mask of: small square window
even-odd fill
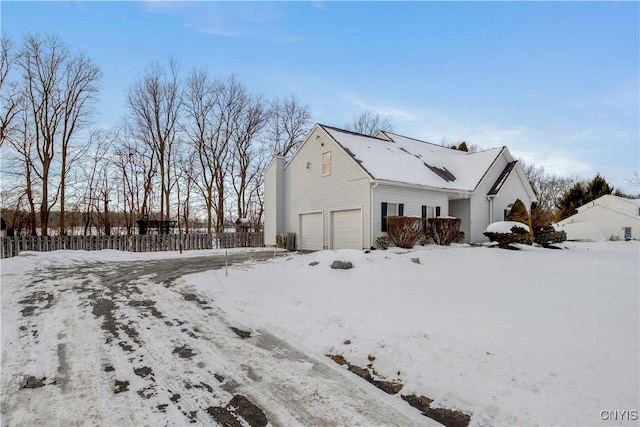
[[[330,175],[331,173],[331,152],[324,152],[322,156],[322,172],[323,176]]]

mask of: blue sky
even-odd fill
[[[225,77],[234,72],[254,92],[270,97],[294,95],[311,109],[314,122],[342,127],[365,108],[389,118],[398,133],[434,142],[463,140],[486,148],[507,145],[514,154],[555,174],[590,178],[599,172],[616,187],[635,194],[640,190],[625,181],[640,168],[640,88],[640,2],[206,2],[0,2],[2,32],[19,42],[25,33],[56,33],[74,50],[86,52],[103,70],[98,121],[105,126],[114,126],[125,113],[125,91],[153,60],[165,62],[170,55],[177,59],[185,73],[194,67],[208,69],[213,76]]]

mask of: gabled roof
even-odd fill
[[[341,146],[350,154],[371,177],[377,180],[403,183],[435,188],[463,191],[474,191],[492,165],[505,148],[501,147],[472,153],[455,150],[388,132],[379,132],[377,138],[323,125],[319,125]]]

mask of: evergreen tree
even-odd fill
[[[557,203],[558,213],[558,221],[575,214],[577,208],[590,202],[604,195],[610,194],[614,193],[614,187],[608,184],[606,180],[598,173],[593,179],[586,184],[580,183],[576,183],[572,188],[568,190],[559,198]]]
[[[579,182],[573,185],[573,187],[568,190],[559,198],[557,203],[558,213],[558,220],[564,219],[574,214],[577,208],[583,205],[588,193],[583,183]]]
[[[587,192],[586,199],[583,204],[587,203],[596,199],[604,195],[611,194],[614,192],[614,188],[608,184],[606,180],[598,174],[587,184]]]
[[[507,217],[507,221],[514,221],[522,223],[527,225],[530,230],[526,233],[521,235],[520,242],[526,244],[531,245],[534,240],[532,225],[531,220],[525,205],[519,198],[514,203]]]
[[[468,147],[465,141],[464,141],[458,145],[457,150],[467,152],[469,151]]]

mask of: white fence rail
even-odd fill
[[[196,234],[163,234],[123,236],[38,236],[6,237],[0,238],[0,258],[10,258],[18,255],[23,251],[34,251],[45,252],[57,250],[86,250],[90,251],[108,249],[137,252],[178,251],[182,245],[182,250],[215,249],[246,247],[260,247],[264,246],[263,232],[247,232],[245,233]]]

